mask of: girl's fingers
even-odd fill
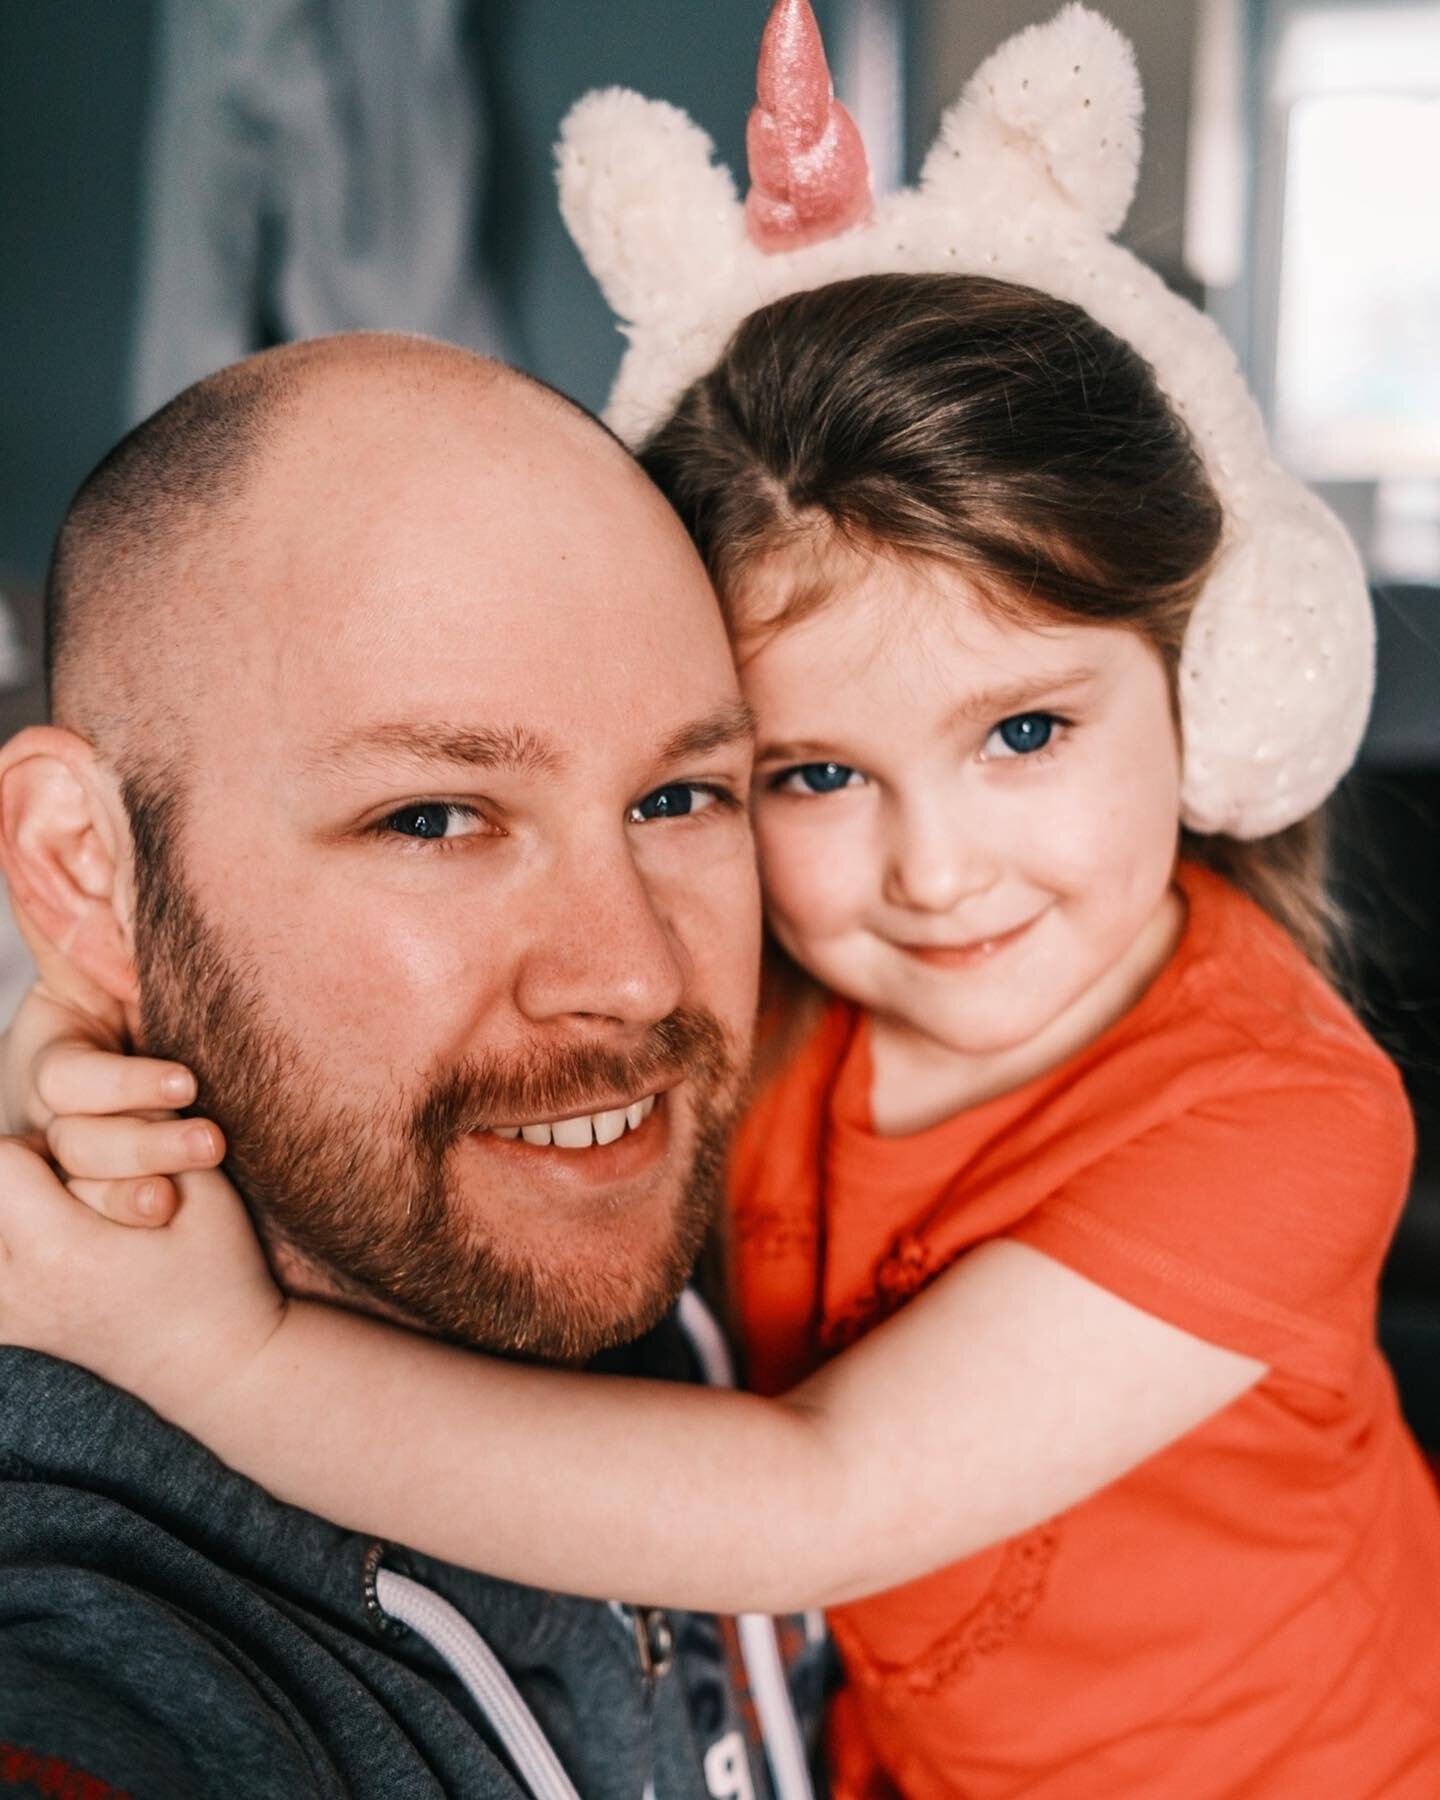
[[[41,1103],[50,1113],[100,1115],[145,1111],[174,1110],[193,1103],[197,1090],[194,1076],[181,1064],[105,1050],[72,1038],[57,1041],[38,1052],[32,1080]]]
[[[178,1205],[178,1195],[173,1183],[163,1176],[121,1181],[70,1180],[67,1185],[71,1194],[100,1216],[123,1225],[142,1227],[158,1227],[170,1224]]]
[[[171,1174],[217,1166],[224,1156],[224,1139],[217,1126],[201,1119],[148,1120],[125,1116],[109,1117],[69,1115],[52,1118],[46,1133],[50,1153],[68,1177],[109,1182]]]

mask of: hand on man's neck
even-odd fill
[[[53,1003],[93,1021],[97,1034],[103,1034],[107,1046],[131,1048],[136,1021],[135,1011],[106,990],[78,967],[64,951],[45,937],[21,907],[11,907],[17,926],[36,967],[37,989]]]
[[[131,1009],[79,969],[64,952],[41,933],[19,905],[11,905],[14,918],[35,966],[37,976],[4,1036],[4,1053],[0,1063],[0,1127],[22,1136],[41,1128],[48,1114],[33,1086],[37,1051],[59,1038],[82,1037],[100,1048],[119,1051],[131,1048],[136,1021]]]

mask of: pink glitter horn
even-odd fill
[[[747,124],[747,154],[752,184],[745,203],[748,236],[763,252],[772,253],[796,249],[836,235],[867,218],[873,207],[864,145],[851,114],[836,100],[819,28],[808,0],[776,0],[764,30],[757,72],[757,100]]]

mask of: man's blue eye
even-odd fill
[[[703,812],[723,800],[724,794],[719,790],[695,783],[676,783],[656,789],[634,805],[628,815],[630,822],[639,823],[684,817]]]
[[[397,834],[425,840],[445,838],[452,816],[458,809],[448,803],[424,803],[403,808],[389,816],[385,822],[386,827]]]
[[[419,802],[399,808],[380,821],[376,829],[383,834],[399,836],[411,841],[452,843],[457,840],[493,835],[479,810],[472,806],[455,802]]]
[[[797,792],[803,791],[815,794],[825,794],[838,791],[850,785],[859,775],[853,767],[833,762],[803,764],[786,772],[776,785]]]
[[[1010,717],[1000,722],[991,735],[999,740],[1009,754],[1022,756],[1047,748],[1058,721],[1055,716],[1047,713],[1029,713]]]
[[[650,820],[675,817],[688,815],[692,811],[693,793],[688,786],[674,785],[659,789],[648,795],[637,804],[635,811],[640,818]]]

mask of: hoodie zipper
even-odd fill
[[[674,1661],[674,1632],[667,1613],[660,1608],[632,1607],[627,1609],[630,1613],[637,1657],[647,1705],[652,1701],[658,1681],[670,1672]]]

